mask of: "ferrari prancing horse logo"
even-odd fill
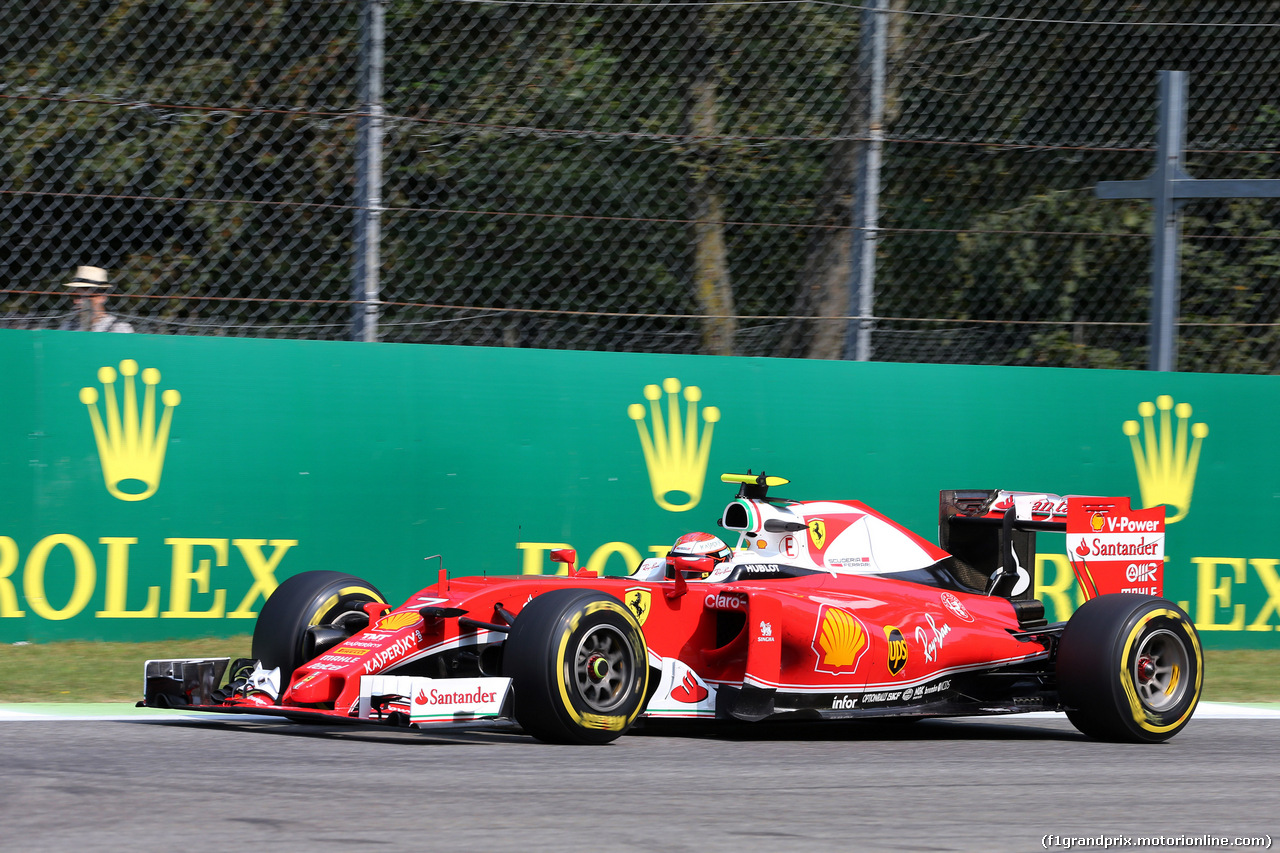
[[[652,599],[650,590],[646,588],[631,588],[625,591],[625,603],[640,625],[644,624],[649,614]]]
[[[808,521],[808,527],[811,541],[815,550],[821,551],[825,544],[826,538],[826,528],[825,521],[820,518],[815,518]]]

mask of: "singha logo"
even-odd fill
[[[1201,423],[1189,424],[1192,408],[1187,402],[1175,405],[1171,396],[1161,394],[1154,403],[1145,400],[1137,407],[1143,423],[1131,419],[1123,423],[1123,433],[1129,437],[1144,509],[1163,504],[1174,508],[1175,514],[1167,519],[1168,524],[1184,519],[1189,512],[1202,442],[1209,432],[1207,424]],[[1177,419],[1176,428],[1171,417],[1171,411]],[[1156,411],[1160,414],[1156,423]]]
[[[161,377],[158,369],[148,368],[140,372],[145,389],[140,413],[135,381],[139,371],[137,361],[126,359],[119,364],[119,375],[125,378],[122,391],[123,402],[118,400],[116,390],[117,371],[108,365],[100,368],[97,375],[102,386],[103,412],[98,409],[99,393],[95,387],[82,387],[78,398],[88,408],[107,491],[121,501],[142,501],[153,495],[159,486],[174,409],[180,404],[181,394],[170,388],[162,393],[163,413],[156,425],[156,389]]]
[[[680,410],[681,383],[676,378],[667,378],[660,387],[653,384],[645,386],[644,395],[649,402],[648,412],[643,404],[630,404],[627,414],[636,424],[655,500],[660,507],[671,512],[683,512],[696,507],[700,500],[704,483],[714,424],[720,420],[720,409],[710,406],[701,409],[701,419],[706,427],[699,436],[699,403],[703,397],[698,386],[687,386],[682,390],[687,410],[682,414]],[[667,400],[665,418],[661,399],[665,390]],[[652,421],[652,434],[646,423],[646,413]]]

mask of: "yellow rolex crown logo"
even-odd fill
[[[699,403],[703,396],[698,386],[685,386],[681,395],[681,383],[676,378],[667,378],[660,387],[653,384],[645,386],[644,395],[649,402],[648,411],[643,404],[630,404],[627,415],[636,423],[654,498],[659,506],[669,511],[680,512],[694,508],[700,501],[708,460],[714,424],[720,420],[720,410],[710,405],[701,409],[701,419],[706,427],[699,436]],[[665,390],[667,414],[664,418],[662,399]],[[681,396],[687,404],[682,417],[680,401]],[[646,414],[652,420],[652,433],[646,422]]]
[[[156,387],[160,381],[160,372],[154,368],[142,369],[141,378],[145,388],[140,412],[135,380],[139,372],[137,361],[126,359],[119,364],[119,376],[124,377],[121,401],[116,392],[117,371],[108,365],[100,368],[97,375],[102,386],[103,412],[98,411],[99,393],[95,387],[82,387],[78,398],[88,409],[107,490],[112,496],[125,501],[142,501],[153,495],[159,486],[174,408],[179,405],[181,397],[178,391],[169,388],[160,395],[164,409],[156,425]]]
[[[1184,518],[1189,512],[1202,442],[1210,430],[1205,423],[1189,424],[1193,408],[1187,403],[1174,404],[1172,397],[1161,394],[1154,403],[1146,401],[1139,404],[1138,409],[1142,422],[1131,420],[1123,422],[1123,433],[1129,437],[1144,508],[1164,504],[1177,511],[1166,523],[1174,523]],[[1175,426],[1171,413],[1178,420]]]

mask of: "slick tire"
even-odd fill
[[[643,709],[648,693],[649,671],[647,649],[642,630],[632,613],[616,598],[594,590],[564,589],[545,592],[526,604],[512,626],[503,651],[503,673],[512,679],[515,718],[524,730],[540,740],[554,743],[607,744],[624,733]]]
[[[279,667],[281,671],[281,690],[285,688],[294,670],[304,663],[304,646],[308,627],[331,623],[340,613],[360,609],[364,603],[385,602],[382,594],[368,582],[348,574],[334,571],[309,571],[285,579],[268,598],[260,611],[253,634],[251,654],[267,669]]]
[[[1175,604],[1160,598],[1124,593],[1103,595],[1085,602],[1070,618],[1061,637],[1056,665],[1060,698],[1072,723],[1084,734],[1098,740],[1126,742],[1160,742],[1171,738],[1188,723],[1199,701],[1203,682],[1203,651],[1191,618]]]

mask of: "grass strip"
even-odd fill
[[[74,641],[40,644],[0,646],[0,703],[37,702],[104,702],[137,701],[142,698],[144,663],[149,659],[215,657],[250,657],[251,638],[248,634],[230,637],[136,643]]]
[[[0,703],[42,702],[105,702],[136,701],[141,698],[144,662],[149,659],[211,657],[250,657],[251,638],[248,634],[231,637],[137,643],[79,641],[24,645],[0,645]],[[1280,702],[1280,650],[1207,650],[1206,654],[1204,700],[1225,702]]]

